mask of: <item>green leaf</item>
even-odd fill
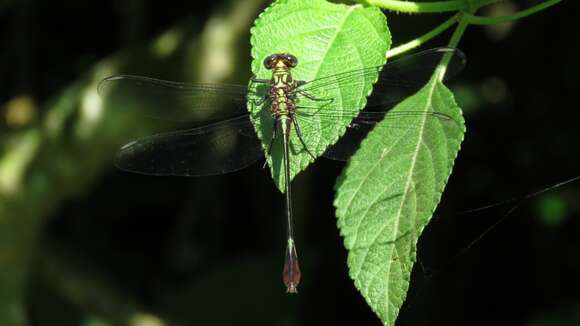
[[[263,66],[263,59],[274,53],[290,53],[298,58],[298,66],[292,70],[293,78],[297,80],[310,81],[318,78],[352,70],[382,65],[386,62],[385,55],[391,43],[385,16],[376,8],[365,8],[359,5],[351,6],[330,3],[320,0],[281,0],[274,3],[260,15],[251,31],[252,57],[252,73],[260,79],[271,79],[271,72]],[[347,126],[354,117],[353,113],[365,107],[366,98],[372,89],[372,85],[378,77],[378,71],[376,76],[371,76],[359,87],[340,87],[329,90],[322,89],[309,94],[319,98],[333,98],[334,109],[345,109],[344,117],[331,123],[314,117],[300,122],[300,128],[306,145],[312,154],[318,157],[345,132]],[[266,151],[272,135],[273,123],[268,107],[261,106],[250,100],[247,105],[254,118],[254,125]],[[293,129],[291,136],[291,154],[290,159],[291,179],[311,163],[312,159],[304,149]],[[281,137],[277,138],[268,161],[274,181],[280,190],[284,190],[284,182]],[[307,99],[301,98],[298,104],[303,106],[320,105],[316,103],[304,104]]]
[[[460,147],[465,129],[461,110],[455,102],[452,93],[434,77],[424,88],[395,107],[393,111],[409,111],[440,112],[442,117],[426,114],[413,114],[414,123],[408,123],[405,127],[392,125],[392,119],[386,119],[375,127],[367,137],[339,179],[334,204],[337,210],[338,224],[348,252],[349,273],[355,284],[372,309],[386,325],[393,325],[407,293],[411,271],[416,258],[416,246],[418,238],[431,217],[440,199]]]

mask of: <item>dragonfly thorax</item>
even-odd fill
[[[272,77],[270,81],[269,97],[271,101],[270,109],[273,116],[277,118],[279,117],[293,114],[295,107],[294,98],[291,94],[298,84],[292,79],[291,69],[297,66],[298,61],[296,57],[290,54],[284,53],[276,53],[265,58],[264,62],[264,66],[268,69],[272,71]]]

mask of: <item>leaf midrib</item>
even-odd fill
[[[393,238],[394,239],[398,231],[398,227],[400,222],[403,205],[406,200],[407,196],[409,192],[409,186],[413,176],[416,164],[419,151],[421,145],[425,128],[426,115],[423,117],[420,131],[419,140],[415,148],[415,153],[413,157],[412,162],[407,181],[404,191],[400,206],[398,211],[397,216],[395,223]],[[424,108],[425,112],[431,104],[432,95],[435,89],[435,84],[436,83],[432,82],[432,86],[433,85],[429,91],[426,104]],[[386,293],[386,297],[388,302],[389,283],[392,263],[387,265]],[[392,257],[392,253],[394,253],[397,249],[396,242],[393,246],[393,250],[389,254],[389,262]],[[389,310],[388,303],[386,313],[388,317]],[[379,235],[384,230],[385,226],[384,225]]]
[[[324,51],[320,61],[321,62],[318,66],[313,76],[313,79],[317,78],[320,70],[322,66],[322,62],[325,62],[325,59],[341,31],[345,23],[352,14],[354,10],[360,7],[360,5],[356,5],[350,7],[341,22],[337,25],[335,29],[336,31],[331,39],[329,40],[328,45]],[[321,137],[319,137],[315,146],[315,148],[319,148],[322,141]],[[341,103],[343,98],[342,91],[339,86],[338,90],[341,94]],[[322,131],[322,121],[318,120]],[[308,157],[307,160],[309,161],[312,159]]]
[[[346,21],[351,15],[354,10],[359,8],[360,6],[361,5],[357,5],[350,7],[341,22],[337,25],[335,29],[336,31],[331,39],[329,40],[328,45],[324,51],[324,53],[321,58],[319,62],[325,62],[325,59],[329,51],[332,47],[331,45],[335,42],[338,35],[342,29],[342,27]],[[318,65],[318,66],[314,75],[313,74],[314,78],[317,78],[322,64]]]
[[[411,163],[407,180],[401,200],[400,206],[397,212],[396,220],[393,228],[395,237],[398,230],[398,226],[400,222],[403,205],[409,193],[409,187],[415,168],[417,160],[419,149],[421,145],[421,141],[418,140]],[[373,247],[376,242],[376,240],[383,232],[386,226],[386,223],[377,234],[374,239],[366,248],[362,262],[364,263],[369,252]],[[432,102],[431,99],[435,89],[435,83],[431,82],[432,86],[429,91],[426,104],[423,111],[427,111]],[[391,263],[387,265],[387,278],[385,284],[386,293],[385,294],[388,302],[388,296],[390,275]],[[426,117],[423,117],[420,129],[420,133],[418,139],[421,140],[424,134]],[[393,250],[389,254],[389,261],[396,249],[396,246],[393,246]],[[375,169],[383,159],[380,159],[371,170]],[[363,268],[361,267],[355,277],[357,278]],[[388,303],[386,312],[387,316],[389,312]],[[376,197],[380,199],[380,195]],[[380,194],[384,194],[384,191]],[[356,243],[356,237],[354,242]],[[363,181],[361,185],[365,182]],[[357,229],[357,234],[359,233]],[[388,156],[386,155],[382,157]],[[350,199],[354,198],[354,196]]]

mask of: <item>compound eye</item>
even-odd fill
[[[264,66],[268,69],[272,69],[273,67],[273,63],[275,56],[276,55],[271,55],[267,57],[266,57],[263,62]]]
[[[296,67],[298,63],[298,61],[296,57],[292,55],[286,55],[285,59],[292,68]]]

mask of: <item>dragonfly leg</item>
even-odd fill
[[[335,100],[332,98],[319,98],[312,95],[302,90],[296,90],[297,93],[313,101],[315,101],[324,102],[324,101],[328,102],[328,104],[333,102]]]
[[[251,100],[252,104],[256,106],[260,106],[264,104],[270,97],[268,94],[268,88],[271,83],[271,80],[265,79],[259,79],[254,76],[251,78],[251,82],[248,88],[251,89],[255,96]],[[258,86],[253,86],[254,83],[258,84]]]
[[[278,121],[274,120],[272,135],[271,139],[269,143],[267,152],[268,156],[270,156],[272,147],[274,142],[277,135],[277,122]],[[264,163],[263,168],[266,168],[267,164],[267,157]]]
[[[291,115],[292,122],[293,122],[295,127],[296,133],[305,150],[311,157],[314,161],[316,159],[315,157],[310,151],[306,145],[302,137],[302,134],[297,120],[294,115]]]
[[[267,96],[263,96],[265,97],[262,97],[258,100],[253,99],[252,102],[255,106],[261,106],[270,98]]]
[[[323,111],[324,106],[304,106],[298,105],[300,106],[296,106],[296,112],[297,112],[302,115],[309,116],[314,116],[318,114],[322,111]],[[313,112],[306,112],[306,110],[309,110]]]
[[[254,76],[250,78],[251,82],[262,83],[269,83],[272,81],[269,79],[260,79]]]

